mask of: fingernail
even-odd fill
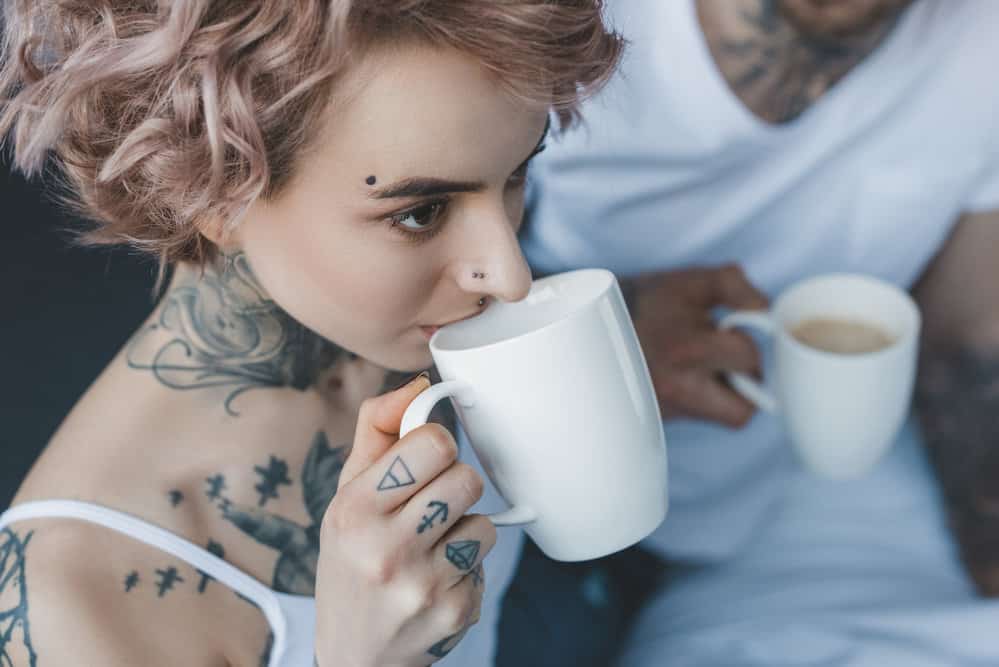
[[[404,381],[390,391],[397,391],[403,388],[411,385],[422,379],[426,380],[426,381],[429,386],[430,378],[429,371],[424,371]]]

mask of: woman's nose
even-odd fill
[[[473,248],[457,265],[457,282],[463,291],[495,298],[507,302],[519,301],[527,296],[532,282],[531,271],[523,255],[514,229],[505,221],[477,224],[472,231],[476,238]]]

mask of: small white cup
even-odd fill
[[[728,314],[718,323],[721,328],[745,327],[759,330],[775,337],[775,394],[744,374],[727,374],[733,387],[761,409],[781,414],[794,447],[809,470],[829,478],[853,478],[867,473],[888,449],[909,412],[915,376],[920,318],[919,310],[910,296],[896,286],[872,277],[855,274],[829,274],[800,282],[781,293],[769,312],[739,311]],[[895,342],[874,352],[859,354],[838,354],[816,349],[797,340],[791,333],[798,324],[815,317],[854,320],[872,325],[891,335]]]
[[[450,397],[485,472],[512,508],[489,517],[497,525],[526,524],[525,531],[550,558],[565,561],[587,560],[616,552],[645,538],[664,520],[667,510],[667,459],[661,418],[649,372],[619,287],[612,272],[590,268],[537,279],[525,299],[515,303],[494,303],[480,316],[444,327],[432,336],[429,347],[443,380],[415,398],[402,420],[402,436],[426,421],[433,406],[444,397]]]

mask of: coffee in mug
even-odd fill
[[[867,354],[889,347],[896,341],[895,336],[876,325],[862,321],[832,317],[816,317],[803,320],[791,328],[791,335],[800,342],[815,349],[836,354]]]
[[[867,473],[891,446],[909,411],[915,374],[921,316],[912,298],[897,286],[871,276],[852,274],[831,274],[810,278],[787,289],[775,301],[770,311],[736,311],[721,318],[720,328],[747,327],[771,335],[775,342],[775,363],[766,386],[741,373],[726,374],[733,387],[760,408],[781,415],[792,444],[809,470],[830,478],[851,478]]]

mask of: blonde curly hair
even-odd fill
[[[0,46],[0,137],[7,137],[15,166],[29,176],[38,175],[51,155],[56,177],[64,183],[62,200],[94,224],[80,236],[86,243],[130,245],[160,258],[161,266],[181,261],[203,263],[215,256],[215,248],[200,232],[215,221],[234,225],[254,200],[275,196],[290,180],[299,154],[316,135],[342,72],[372,46],[406,38],[459,50],[477,58],[516,97],[531,105],[553,104],[565,126],[582,97],[595,91],[612,73],[620,57],[623,40],[604,25],[602,0],[11,0]]]

